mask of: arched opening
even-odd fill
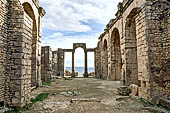
[[[65,59],[64,63],[65,61],[64,65],[65,63],[64,67],[65,65],[64,69],[65,68],[64,72],[64,74],[65,72],[64,77],[71,77],[72,75],[72,53],[70,52],[65,52]]]
[[[126,20],[125,29],[125,52],[126,50],[125,54],[126,60],[125,79],[125,85],[136,84],[138,84],[138,71],[137,54],[137,47],[136,30],[136,23],[135,16],[137,12],[137,9],[136,8],[132,10],[128,16]]]
[[[94,56],[95,58],[94,53],[95,52],[89,52],[87,53],[88,57],[88,62],[87,60],[88,64],[88,69],[89,77],[94,77],[95,75],[95,61],[93,60],[95,60]]]
[[[102,61],[103,64],[102,67],[103,79],[108,79],[108,47],[107,49],[108,44],[106,39],[104,40],[103,49],[103,53],[102,58],[103,56]]]
[[[112,33],[111,40],[112,44],[111,47],[112,49],[111,54],[112,52],[111,57],[112,57],[111,60],[112,61],[111,68],[111,80],[115,80],[117,81],[121,79],[122,64],[121,50],[120,41],[120,37],[118,29],[115,28]]]
[[[26,14],[31,18],[33,23],[31,24],[33,24],[32,29],[32,43],[30,49],[32,50],[31,57],[31,85],[32,87],[37,86],[38,83],[37,82],[38,77],[37,76],[37,71],[38,65],[37,67],[37,62],[36,58],[37,60],[37,54],[36,56],[37,52],[36,48],[37,46],[37,32],[36,21],[34,13],[32,8],[30,4],[26,2],[27,3],[23,3],[23,7]]]
[[[107,40],[105,38],[104,42],[104,46],[103,47],[104,51],[107,51]]]
[[[85,55],[84,50],[81,48],[77,48],[75,51],[75,60],[74,58],[75,63],[75,67],[74,68],[76,77],[83,77],[83,75],[85,71],[84,72],[85,68],[85,56],[84,58]],[[78,74],[79,75],[76,74],[77,72]]]

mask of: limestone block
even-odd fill
[[[119,95],[126,96],[130,96],[128,95],[132,92],[131,91],[128,86],[121,86],[121,87],[117,89]]]
[[[139,87],[135,84],[131,84],[129,87],[130,91],[131,89],[131,94],[129,95],[134,96],[138,96],[138,91]]]
[[[163,106],[168,107],[166,108],[170,108],[170,100],[166,99],[167,98],[160,97],[159,103]]]

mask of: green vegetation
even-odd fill
[[[142,98],[141,97],[140,102],[141,102],[145,105],[143,106],[152,106],[149,102]]]
[[[31,99],[31,103],[25,106],[21,107],[16,107],[11,111],[7,111],[4,113],[12,113],[10,112],[14,113],[17,113],[21,111],[25,111],[32,107],[35,103],[40,102],[47,98],[49,94],[47,93],[42,93],[38,95],[35,99]]]
[[[43,86],[51,86],[51,82],[45,82],[44,81]]]

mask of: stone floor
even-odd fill
[[[31,93],[32,97],[33,98],[34,98],[39,94],[44,92],[45,93],[49,93],[49,97],[42,102],[39,102],[34,105],[28,110],[21,113],[167,113],[169,112],[164,109],[156,107],[148,106],[137,98],[124,97],[117,95],[117,89],[119,86],[119,82],[108,81],[95,79],[93,78],[86,79],[82,78],[77,78],[73,79],[58,79],[54,82],[53,82],[51,86],[39,87],[41,88],[36,89]]]

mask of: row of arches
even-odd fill
[[[127,17],[126,20],[124,34],[122,38],[120,36],[120,31],[118,28],[114,28],[112,31],[111,36],[109,36],[109,39],[104,39],[103,44],[103,55],[102,57],[103,61],[102,72],[107,79],[119,81],[120,80],[122,81],[124,85],[128,85],[133,83],[138,84],[138,70],[137,51],[137,47],[136,28],[136,23],[135,16],[137,13],[137,8],[133,9]]]

